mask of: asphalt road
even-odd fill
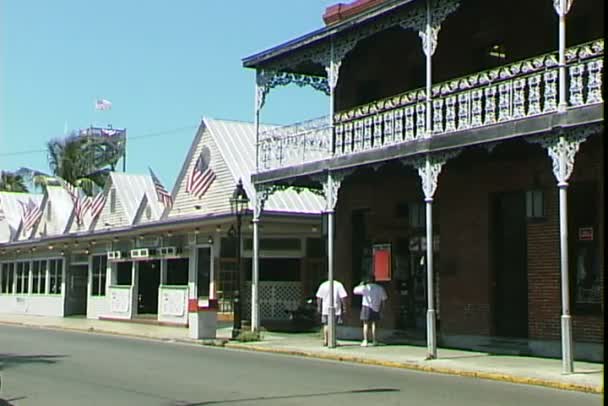
[[[191,406],[200,405],[308,405],[312,406],[361,405],[438,405],[463,406],[490,405],[581,406],[602,404],[603,396],[538,387],[396,369],[209,347],[131,339],[120,337],[0,325],[0,406],[13,405],[160,405]]]

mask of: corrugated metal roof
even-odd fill
[[[4,213],[5,219],[0,221],[6,225],[0,228],[0,241],[7,241],[13,237],[13,233],[19,228],[23,213],[21,204],[19,202],[27,203],[30,198],[35,204],[40,205],[43,198],[42,194],[23,193],[5,192],[0,192],[0,204]]]
[[[47,230],[49,230],[49,234],[58,234],[63,233],[66,227],[74,206],[71,197],[64,187],[60,186],[47,186],[43,202],[47,207],[42,207],[44,216],[44,210],[48,210],[48,201],[51,203],[50,210],[52,211],[51,220],[47,222]]]
[[[251,181],[251,176],[255,171],[255,127],[253,123],[203,118],[205,125],[210,131],[218,147],[236,182],[241,179],[249,198],[254,195],[254,187]],[[267,201],[264,209],[270,211],[297,213],[320,213],[325,205],[325,199],[307,190],[299,193],[293,189],[288,189],[283,191],[278,191],[272,194]],[[272,126],[260,125],[260,132]]]
[[[129,224],[133,224],[138,209],[141,204],[144,195],[148,195],[148,203],[151,209],[153,219],[159,219],[163,209],[162,205],[158,200],[154,184],[150,175],[138,175],[115,172],[111,172],[112,183],[115,187],[119,198],[124,208]]]

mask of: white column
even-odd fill
[[[252,220],[253,226],[253,254],[252,263],[251,308],[251,328],[252,332],[259,331],[260,326],[259,309],[259,214],[257,217],[254,212],[254,216]]]
[[[438,33],[440,29],[440,24],[433,21],[433,17],[430,4],[430,0],[427,0],[426,7],[426,23],[423,29],[419,30],[419,35],[422,40],[422,47],[425,55],[426,75],[426,84],[425,91],[426,95],[425,112],[425,121],[426,137],[430,137],[432,133],[432,57],[436,49]]]
[[[132,281],[131,286],[131,302],[132,300],[131,313],[130,318],[132,318],[138,314],[138,305],[139,303],[138,298],[139,294],[138,293],[139,289],[138,278],[138,270],[139,266],[137,261],[132,261],[131,277]]]
[[[418,172],[422,182],[422,188],[425,196],[426,212],[426,243],[427,257],[426,261],[427,269],[427,359],[437,359],[436,323],[436,314],[434,292],[433,248],[433,228],[432,209],[433,197],[437,187],[438,177],[444,162],[440,161],[431,162],[430,156],[427,155],[423,163],[417,164]]]
[[[565,53],[566,47],[566,16],[572,4],[573,0],[553,0],[555,10],[559,18],[559,26],[558,30],[559,42],[558,46],[559,82],[559,94],[558,111],[562,112],[566,111],[567,107],[566,76],[567,78]]]
[[[50,260],[45,260],[44,265],[45,263],[45,281],[44,292],[45,294],[49,294],[50,292]]]
[[[337,180],[330,171],[327,176],[327,180],[323,183],[324,193],[326,201],[326,208],[325,212],[327,216],[328,242],[327,240],[328,247],[327,251],[328,261],[328,278],[330,294],[328,310],[328,348],[336,348],[336,333],[335,314],[334,282],[334,219],[335,209],[339,188],[341,184],[341,180]]]

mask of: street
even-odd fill
[[[0,325],[0,405],[191,405],[350,405],[448,405],[452,406],[497,405],[601,405],[604,396],[538,387],[380,367],[183,344],[151,341],[103,335]]]

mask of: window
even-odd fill
[[[116,269],[117,267],[116,274],[116,285],[132,285],[132,262],[128,261],[129,262],[117,262]]]
[[[178,285],[183,286],[188,284],[188,258],[180,258],[176,259],[167,259],[167,266],[166,285]]]
[[[16,265],[16,289],[15,293],[28,293],[29,271],[29,262],[18,262]]]
[[[63,259],[50,259],[49,262],[49,280],[50,284],[49,291],[50,294],[61,294],[62,283]]]
[[[92,279],[91,296],[106,296],[106,285],[107,263],[107,255],[97,255],[92,257]]]
[[[526,215],[528,219],[540,219],[545,218],[544,201],[544,192],[541,190],[526,191]]]
[[[1,278],[0,293],[4,293],[9,294],[13,292],[14,268],[14,263],[3,263],[1,270],[2,273]]]
[[[41,269],[40,262],[42,261],[33,261],[32,266],[32,292],[30,293],[35,294],[44,293],[44,285],[42,288],[42,293],[40,290],[40,267]]]
[[[46,282],[47,260],[37,260],[32,262],[32,294],[46,294]]]

